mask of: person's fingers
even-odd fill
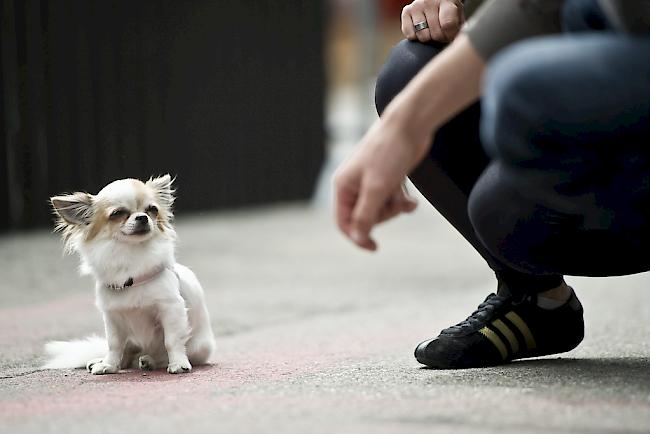
[[[382,223],[391,219],[400,214],[401,212],[397,207],[396,205],[390,205],[383,209],[380,214],[378,219],[377,224]]]
[[[400,198],[400,208],[401,212],[409,213],[413,211],[417,208],[418,204],[417,200],[411,197],[407,194],[402,194]]]
[[[346,176],[339,172],[334,176],[335,206],[336,220],[338,228],[349,237],[352,213],[358,197],[358,185],[355,185],[354,179]]]
[[[380,224],[392,218],[400,213],[401,203],[400,204],[399,190],[398,192],[392,194],[384,204],[380,210],[376,224]]]
[[[425,13],[425,8],[421,4],[421,2],[414,2],[411,6],[410,12],[412,20],[412,26],[415,27],[415,25],[425,22],[428,26],[432,25],[427,20]],[[431,41],[431,37],[430,28],[428,27],[421,30],[415,32],[417,38],[420,42],[425,43]]]
[[[387,189],[383,181],[371,179],[362,181],[359,196],[352,212],[352,216],[350,228],[350,238],[358,245],[369,250],[376,250],[376,244],[369,234],[373,227],[377,222],[380,211],[388,199]]]
[[[447,41],[452,41],[457,35],[460,29],[462,17],[462,10],[454,2],[447,0],[443,0],[440,5],[438,17],[439,21],[439,28]]]
[[[402,32],[406,38],[412,41],[417,40],[417,36],[416,36],[411,15],[411,5],[407,5],[402,9],[401,20],[401,26]]]
[[[400,187],[389,199],[384,205],[379,214],[377,224],[382,223],[402,213],[409,213],[416,209],[417,205],[417,201],[410,197],[404,187]]]
[[[395,203],[395,207],[399,213],[409,213],[413,211],[417,206],[417,201],[409,195],[405,185],[402,185],[394,194],[392,198],[393,202]]]
[[[353,192],[342,190],[337,194],[336,205],[336,212],[337,224],[339,228],[344,234],[349,235],[350,226],[352,211],[358,197]]]
[[[429,30],[431,39],[442,42],[446,42],[446,38],[441,29],[439,20],[438,16],[439,14],[439,2],[432,0],[426,0],[425,3],[426,7],[424,9],[425,16],[427,21],[429,25]]]

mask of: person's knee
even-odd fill
[[[430,45],[406,40],[402,40],[393,49],[378,76],[375,91],[375,102],[377,111],[380,115],[393,98],[398,94],[429,60],[439,53],[443,48],[438,45]]]
[[[486,74],[482,103],[481,138],[486,153],[492,157],[512,162],[521,162],[539,157],[539,149],[534,146],[533,136],[538,132],[543,131],[545,120],[550,116],[544,103],[546,93],[552,91],[552,85],[544,76],[548,66],[543,59],[536,58],[537,48],[530,45],[537,43],[525,42],[505,51],[492,61]]]

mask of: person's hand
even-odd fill
[[[437,130],[459,112],[477,100],[480,94],[480,83],[486,63],[474,49],[466,35],[461,35],[447,48],[429,62],[387,106],[380,117],[364,136],[355,152],[336,172],[334,179],[337,225],[356,245],[369,250],[375,250],[377,246],[371,235],[371,230],[377,223],[414,208],[414,203],[406,197],[400,189],[404,179],[426,155],[432,143],[432,139]]]
[[[358,246],[370,250],[375,250],[377,245],[370,235],[372,228],[377,224],[387,220],[403,212],[412,212],[418,204],[406,194],[403,185],[404,178],[417,164],[422,159],[428,148],[431,140],[430,134],[407,134],[408,129],[391,120],[382,119],[377,121],[365,135],[354,154],[340,166],[334,177],[336,217],[340,230]]]
[[[461,26],[465,20],[464,13],[464,6],[460,0],[415,0],[411,3],[403,8],[401,18],[401,26],[402,32],[407,39],[414,41],[418,40],[424,43],[431,41],[446,42],[452,42],[460,30]],[[415,29],[415,25],[420,23],[426,23],[427,27],[420,30]]]

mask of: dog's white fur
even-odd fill
[[[44,367],[53,369],[85,367],[94,374],[115,373],[125,368],[155,369],[166,365],[169,373],[189,372],[194,365],[207,363],[215,347],[214,339],[201,285],[192,271],[175,262],[174,252],[175,232],[171,224],[171,207],[174,200],[171,176],[165,175],[145,182],[129,179],[114,181],[94,196],[84,192],[51,198],[55,212],[60,218],[58,228],[63,231],[66,247],[81,256],[81,272],[91,274],[96,280],[96,304],[102,314],[105,325],[106,340],[95,337],[69,342],[51,342],[45,346],[50,359]],[[155,273],[161,267],[165,268],[146,283],[120,289],[112,289],[106,285],[118,284]],[[144,233],[137,220],[138,215],[142,221],[145,215],[149,231]]]

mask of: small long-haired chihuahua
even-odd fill
[[[54,341],[45,346],[50,359],[44,367],[54,369],[86,367],[92,374],[117,373],[120,369],[135,368],[150,370],[165,366],[170,374],[191,372],[192,366],[207,363],[215,347],[214,338],[202,288],[193,272],[186,267],[176,263],[174,253],[176,234],[171,223],[174,198],[173,181],[168,174],[144,182],[134,179],[125,179],[112,182],[95,195],[82,192],[52,197],[51,203],[58,218],[57,230],[61,231],[68,252],[76,252],[80,255],[82,273],[92,275],[96,281],[96,303],[104,318],[106,339],[94,337],[68,342]]]

